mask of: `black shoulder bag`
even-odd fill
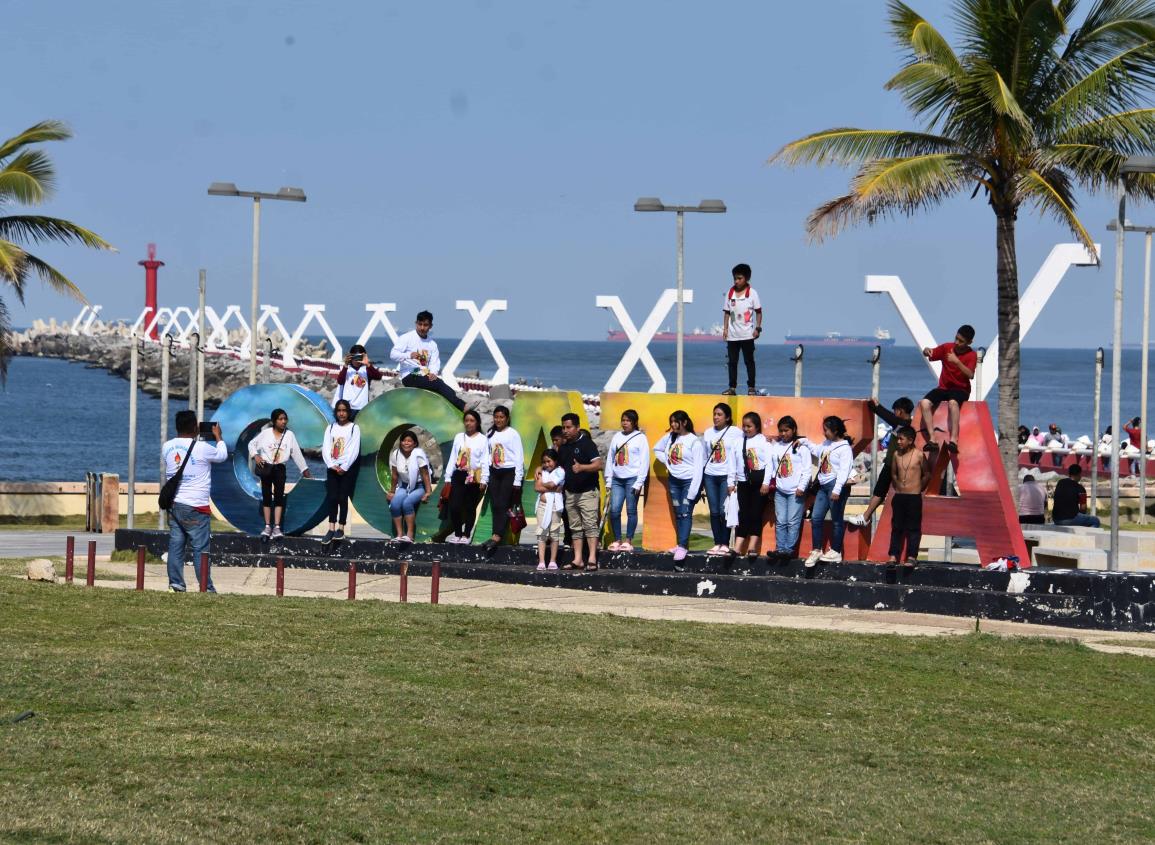
[[[162,485],[158,498],[159,508],[163,511],[168,511],[172,508],[182,480],[185,468],[197,444],[197,439],[193,438],[182,462],[176,473]]]

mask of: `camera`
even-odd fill
[[[215,441],[216,437],[213,430],[215,423],[208,421],[201,421],[199,424],[199,433],[200,437],[206,440]]]

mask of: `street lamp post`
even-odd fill
[[[1111,509],[1110,554],[1107,565],[1110,570],[1118,570],[1119,534],[1119,489],[1121,426],[1120,416],[1122,351],[1122,318],[1123,296],[1124,244],[1126,224],[1126,188],[1124,179],[1126,175],[1155,173],[1155,157],[1130,156],[1121,164],[1117,181],[1117,211],[1114,223],[1116,238],[1116,272],[1114,292],[1114,321],[1112,365],[1112,388]]]
[[[213,182],[208,189],[208,194],[214,196],[244,197],[253,199],[252,281],[250,323],[250,384],[256,384],[256,361],[259,283],[259,248],[261,199],[306,202],[306,196],[302,188],[290,187],[283,187],[275,193],[239,190],[233,182]]]
[[[1139,520],[1142,525],[1147,523],[1147,490],[1146,477],[1147,473],[1148,391],[1149,356],[1148,348],[1150,316],[1152,237],[1155,227],[1135,226],[1124,220],[1123,232],[1142,232],[1145,236],[1144,293],[1141,358],[1140,436],[1141,443],[1140,474],[1140,509]],[[1111,220],[1106,227],[1112,231],[1117,231],[1116,221]]]
[[[677,212],[677,255],[676,268],[677,306],[676,369],[676,393],[683,393],[684,337],[684,303],[683,299],[684,279],[684,212],[725,213],[727,209],[722,200],[703,200],[696,206],[672,206],[664,205],[659,198],[645,197],[638,199],[634,206],[634,210],[640,212],[651,212],[656,211]]]

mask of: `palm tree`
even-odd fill
[[[885,87],[898,92],[923,129],[919,131],[880,131],[841,127],[809,135],[781,148],[770,162],[857,165],[848,193],[813,210],[806,226],[815,242],[851,224],[923,210],[965,191],[984,192],[996,219],[1000,450],[1009,479],[1017,480],[1017,432],[1020,404],[1019,284],[1015,238],[1017,214],[1024,202],[1057,219],[1094,253],[1093,240],[1076,215],[1075,187],[1093,190],[1114,186],[1127,155],[1155,153],[1155,109],[1141,107],[1141,96],[1155,88],[1155,3],[1150,0],[1096,0],[1079,26],[1072,20],[1079,0],[955,0],[954,11],[960,38],[956,51],[936,29],[903,2],[889,0],[889,27],[904,56],[904,65]],[[1133,196],[1155,198],[1155,177],[1144,174],[1127,177],[1126,190]]]
[[[72,282],[48,263],[26,251],[21,243],[53,241],[69,243],[78,242],[88,247],[112,250],[111,246],[96,234],[66,220],[38,215],[0,216],[0,283],[12,286],[18,300],[23,304],[25,287],[30,277],[35,275],[52,289],[85,302],[84,296]],[[32,144],[70,139],[72,133],[59,121],[43,121],[0,143],[0,211],[12,204],[39,205],[51,196],[55,182],[55,170],[49,157],[42,150],[29,148]],[[10,312],[0,297],[0,385],[6,380],[8,362],[12,351]]]

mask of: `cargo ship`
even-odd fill
[[[829,332],[823,335],[797,335],[789,333],[785,336],[784,344],[788,345],[837,346],[856,347],[879,346],[888,347],[896,345],[896,341],[886,329],[878,328],[872,336],[844,335],[837,332]]]
[[[685,332],[683,339],[685,343],[710,342],[718,342],[722,340],[723,328],[720,324],[715,324],[708,330],[697,327]],[[666,327],[654,335],[653,342],[677,342],[677,333]],[[628,342],[629,339],[623,330],[609,330],[607,339],[612,342]]]

